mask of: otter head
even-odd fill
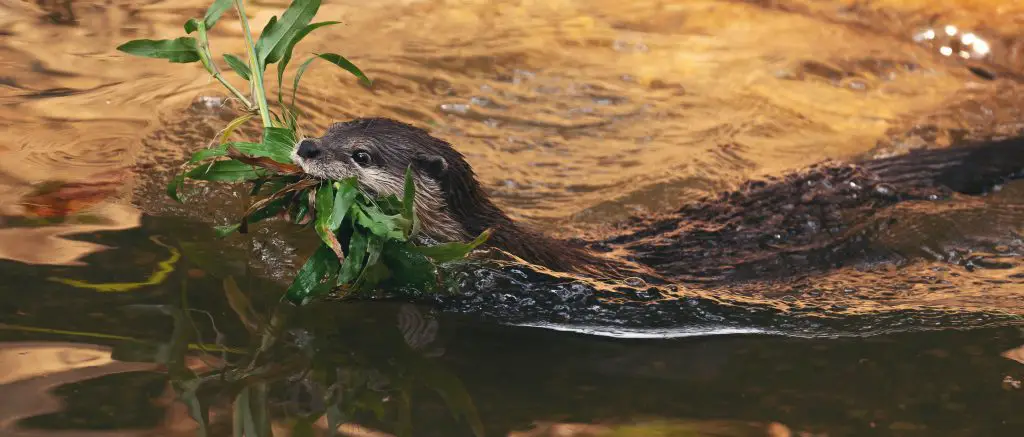
[[[331,125],[322,137],[302,139],[293,150],[292,159],[310,176],[336,181],[356,176],[361,190],[371,195],[395,195],[401,197],[404,192],[405,172],[411,165],[416,186],[415,206],[423,234],[440,242],[467,241],[490,227],[494,232],[487,244],[500,248],[531,262],[566,271],[577,269],[588,272],[595,268],[606,268],[615,273],[618,267],[581,249],[547,237],[516,224],[486,196],[465,158],[448,143],[432,136],[424,130],[388,118],[366,118]]]
[[[473,202],[484,202],[489,205],[463,156],[446,142],[430,135],[424,130],[388,118],[368,118],[333,124],[320,138],[305,138],[298,142],[292,153],[292,160],[308,174],[322,179],[339,180],[355,176],[361,189],[369,195],[403,195],[406,169],[412,166],[416,188],[415,207],[425,234],[440,241],[462,240],[476,230],[465,224],[467,218],[479,215],[479,211],[470,211],[476,207]]]

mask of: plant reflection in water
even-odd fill
[[[249,344],[241,347],[224,344],[227,336],[218,329],[211,313],[189,307],[184,292],[181,306],[159,305],[132,305],[129,310],[174,318],[174,327],[170,342],[155,348],[128,342],[114,349],[113,358],[124,361],[150,361],[165,365],[173,391],[198,425],[198,436],[223,435],[230,429],[237,436],[263,437],[282,433],[294,436],[312,436],[318,427],[333,436],[342,425],[353,426],[352,419],[370,413],[378,420],[391,425],[399,436],[412,435],[411,403],[414,391],[422,387],[434,390],[443,398],[451,413],[477,436],[483,436],[483,425],[468,394],[458,378],[433,359],[444,352],[433,344],[437,331],[437,321],[426,317],[411,305],[405,304],[398,311],[397,329],[392,333],[375,333],[372,340],[360,338],[359,330],[344,328],[334,321],[341,319],[307,314],[324,308],[298,308],[283,302],[261,311],[247,297],[231,276],[223,280],[225,294],[232,309],[249,334]],[[213,331],[213,343],[202,343],[210,337],[205,331]]]

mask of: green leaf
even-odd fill
[[[239,143],[229,143],[227,144],[223,144],[219,146],[200,150],[194,153],[189,161],[192,164],[208,159],[227,155],[227,146],[230,144],[234,145],[240,149],[249,148]]]
[[[293,81],[293,89],[292,93],[291,106],[294,107],[295,105],[296,95],[300,80],[302,76],[306,70],[313,61],[317,59],[316,57],[311,57],[302,63],[297,70],[296,74]]]
[[[212,29],[223,13],[228,9],[232,7],[234,0],[215,0],[214,3],[209,6],[204,17],[205,26],[207,30]],[[187,33],[192,33],[198,29],[198,22],[194,19],[190,19],[185,23],[184,28]]]
[[[185,31],[189,34],[196,31],[198,29],[198,25],[199,21],[195,18],[191,18],[185,22],[184,26],[183,26]]]
[[[176,175],[169,183],[167,187],[167,194],[173,199],[179,203],[183,203],[179,196],[178,191],[183,187],[185,176],[184,172]]]
[[[357,282],[357,290],[364,293],[371,293],[378,285],[386,280],[391,276],[391,272],[387,265],[380,263],[368,263]]]
[[[356,198],[359,193],[356,180],[355,178],[349,178],[342,181],[333,183],[337,187],[337,192],[334,199],[333,211],[330,216],[329,227],[330,231],[337,231],[340,227],[348,212],[355,202]]]
[[[345,257],[337,237],[331,228],[331,217],[334,210],[334,202],[335,194],[332,184],[327,183],[320,186],[316,193],[315,207],[316,211],[316,222],[315,227],[322,240],[335,254],[339,260],[343,260]]]
[[[368,245],[368,239],[364,233],[354,230],[350,239],[349,246],[349,252],[342,265],[340,274],[337,281],[337,285],[341,285],[348,284],[358,278],[363,268],[367,253]]]
[[[337,267],[338,261],[331,249],[325,245],[321,245],[310,257],[300,270],[289,287],[286,293],[286,298],[294,304],[299,305],[307,303],[310,299],[314,297],[316,290],[321,283],[322,278],[329,274],[333,266]]]
[[[265,175],[265,172],[258,170],[252,166],[235,160],[227,160],[225,161],[218,161],[194,169],[186,173],[186,177],[193,179],[210,181],[225,182],[238,182],[256,179]]]
[[[282,128],[286,127],[286,125],[282,117],[278,115],[276,111],[271,110],[270,113],[273,119],[276,123],[274,123],[275,127]]]
[[[291,153],[297,141],[295,134],[292,130],[286,128],[274,127],[266,127],[264,131],[264,139],[263,143],[267,148],[269,153],[273,153],[274,159],[284,163],[292,163],[291,157]],[[284,161],[279,160],[284,158]]]
[[[391,272],[386,264],[380,262],[385,244],[385,239],[380,236],[371,234],[366,236],[368,242],[366,251],[367,257],[364,266],[358,276],[353,282],[353,288],[355,292],[369,293],[390,276]]]
[[[401,242],[389,241],[385,245],[382,255],[385,263],[394,273],[391,286],[411,286],[426,291],[433,290],[437,284],[437,271],[435,265],[424,255],[411,249],[411,245]]]
[[[385,239],[376,235],[370,235],[368,238],[368,246],[367,248],[368,258],[366,262],[366,266],[369,267],[373,266],[378,263],[383,250]]]
[[[277,16],[272,16],[269,20],[267,24],[261,32],[259,39],[255,43],[254,50],[256,54],[256,60],[262,71],[265,71],[265,64],[262,63],[259,53],[264,49],[262,47],[265,42],[266,36],[274,32],[278,20]]]
[[[476,239],[469,243],[457,243],[457,242],[441,244],[433,246],[414,246],[414,250],[423,254],[433,259],[437,262],[445,262],[464,258],[474,249],[485,242],[491,236],[491,229],[483,231]]]
[[[281,59],[294,36],[310,23],[320,7],[320,0],[293,0],[274,27],[268,33],[266,29],[259,39],[259,49],[258,56],[261,65],[265,66],[276,62]]]
[[[294,48],[304,37],[317,28],[340,23],[336,21],[323,22],[310,24],[304,27],[294,34],[289,40],[283,52],[281,61],[278,65],[278,86],[279,90],[278,95],[281,103],[281,94],[284,72],[291,59]]]
[[[351,73],[361,80],[366,85],[372,85],[372,82],[361,70],[348,60],[340,55],[332,53],[326,53],[324,54],[316,54],[316,56],[340,67]]]
[[[252,113],[247,113],[249,114],[244,114],[238,117],[233,120],[223,129],[218,141],[218,144],[224,144],[229,136],[236,130],[256,115]]]
[[[126,53],[137,56],[162,59],[166,59],[173,63],[190,63],[200,61],[200,55],[196,40],[190,37],[180,37],[172,40],[155,40],[143,39],[130,41],[117,47],[117,50]]]
[[[239,229],[241,225],[239,224],[230,224],[232,225],[215,226],[215,232],[218,238],[222,238]]]
[[[403,201],[393,194],[381,197],[377,197],[373,202],[379,211],[387,215],[402,216],[404,208]]]
[[[225,60],[231,69],[244,79],[249,81],[251,76],[251,71],[246,62],[235,56],[230,54],[225,54],[224,57]]]
[[[213,28],[223,13],[233,6],[234,0],[216,0],[209,7],[204,18],[205,23],[208,30]]]
[[[290,130],[294,131],[298,131],[298,116],[301,112],[293,105],[287,105],[280,101],[281,95],[279,89],[279,102],[285,109],[286,125]]]
[[[308,204],[304,202],[300,202],[297,206],[294,211],[292,220],[293,224],[299,224],[305,217],[308,212]]]
[[[404,241],[406,240],[406,236],[401,227],[399,220],[405,220],[399,215],[386,215],[375,208],[360,207],[353,210],[355,221],[369,230],[376,236]]]
[[[226,156],[228,153],[228,148],[233,146],[239,151],[246,154],[258,157],[269,157],[277,161],[286,160],[290,162],[290,156],[283,154],[278,150],[269,148],[266,144],[246,142],[230,142],[214,147],[200,150],[193,154],[189,162],[193,164],[205,160],[216,157]]]

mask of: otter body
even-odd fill
[[[426,236],[441,242],[467,240],[489,228],[494,231],[488,244],[534,264],[560,271],[617,278],[639,276],[656,279],[705,281],[761,276],[841,263],[852,256],[865,255],[869,250],[857,231],[882,209],[903,201],[947,199],[956,194],[979,194],[1015,176],[1024,165],[1024,139],[1018,138],[968,147],[916,151],[903,156],[852,163],[825,162],[779,178],[749,182],[738,190],[702,200],[669,213],[635,217],[618,225],[618,234],[598,241],[565,242],[550,238],[513,221],[487,197],[465,157],[447,143],[418,128],[387,118],[367,118],[332,125],[322,137],[302,139],[293,151],[293,159],[310,175],[331,180],[357,176],[362,189],[373,194],[402,196],[405,168],[413,166],[417,191],[415,206]]]

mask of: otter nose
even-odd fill
[[[311,159],[316,157],[320,155],[321,150],[314,140],[308,139],[303,139],[299,144],[296,152],[298,156],[307,159]]]

